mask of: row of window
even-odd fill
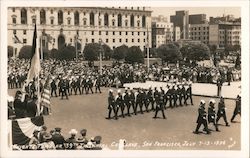
[[[191,27],[190,30],[201,30],[202,27]],[[203,27],[203,30],[207,30],[205,29],[209,30],[209,27]]]
[[[24,8],[22,8],[21,11],[21,24],[27,24],[27,10]],[[44,9],[43,8],[40,12],[40,24],[46,24],[46,13]],[[79,13],[77,10],[74,14],[74,25],[80,25],[80,20]],[[58,12],[58,24],[60,25],[64,23],[63,13],[60,9]],[[90,18],[89,24],[92,26],[96,25],[95,24],[95,15],[92,11],[89,15],[89,20]],[[117,25],[118,27],[122,27],[123,23],[121,14],[118,14],[117,19]],[[109,16],[106,12],[104,15],[104,26],[109,26]],[[135,21],[133,13],[130,17],[130,26],[133,27],[135,26]],[[141,21],[142,19],[142,27],[146,27],[146,17],[147,16],[143,15]],[[16,18],[14,17],[12,21],[14,25],[15,23],[16,25]],[[50,22],[53,26],[54,23],[54,21],[52,18]],[[72,24],[71,23],[71,19],[68,19],[68,25]],[[137,24],[138,28],[140,26],[140,22],[138,19]],[[128,26],[128,22],[126,19],[125,24],[125,26]],[[112,21],[112,25],[115,26],[115,21]],[[32,20],[33,23],[37,21],[34,20],[34,21]],[[99,26],[101,22],[99,19]],[[86,21],[85,20],[84,25],[86,25]],[[99,12],[99,16],[100,18],[100,14]],[[138,18],[140,17],[138,14]],[[113,16],[114,18],[114,13]]]
[[[194,35],[201,35],[202,33],[200,32],[192,32],[189,34]],[[203,35],[208,35],[210,33],[208,32],[204,32],[203,31]]]
[[[121,39],[117,39],[119,42],[120,43],[124,42],[128,43],[129,41],[129,39],[125,39],[123,42],[123,39],[119,38]],[[95,41],[95,39],[91,39],[92,44],[93,43],[98,42],[100,41],[98,40]],[[105,42],[108,43],[110,42],[109,39],[105,39]],[[116,43],[116,39],[113,39],[112,38],[112,42],[115,43]],[[131,42],[135,42],[137,40],[135,39],[131,39]],[[89,40],[87,37],[85,42],[88,43],[89,41]],[[141,39],[137,39],[138,44],[140,41],[141,43]],[[143,39],[144,44],[146,41],[146,39]],[[74,39],[70,39],[71,43],[73,40]]]
[[[105,35],[109,35],[109,31],[104,31],[99,31],[99,35],[103,35],[104,32],[105,32]],[[133,35],[137,35],[139,36],[142,32],[137,32],[138,33],[136,34],[136,32],[132,32],[131,33],[132,37]],[[117,32],[113,31],[112,34],[113,35],[119,35],[117,34],[118,32]],[[26,35],[27,34],[26,30],[23,30],[23,35]],[[95,35],[95,31],[91,31],[91,35]],[[17,33],[16,30],[13,30],[13,34],[16,34]],[[119,30],[119,34],[121,37],[122,33],[121,30],[120,32]],[[143,31],[143,35],[146,36],[146,32],[144,32]],[[128,35],[128,31],[127,32],[126,30],[125,35]]]
[[[209,40],[209,37],[202,37],[204,38],[200,37],[191,37],[192,40],[203,40],[201,39],[205,40]]]

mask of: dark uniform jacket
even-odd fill
[[[201,106],[200,106],[198,110],[198,117],[196,123],[204,123],[202,122],[206,121],[206,114],[205,107]]]
[[[220,101],[218,105],[218,110],[217,115],[220,116],[225,115],[225,105],[224,101]]]
[[[209,106],[208,109],[208,122],[211,123],[209,122],[214,122],[215,121],[216,113],[215,108],[211,106]]]

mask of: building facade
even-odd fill
[[[210,24],[209,29],[209,44],[211,45],[215,45],[218,47],[216,48],[224,49],[226,46],[231,45],[241,45],[241,26],[240,24],[226,23],[222,23],[220,24]]]
[[[35,22],[37,25],[37,36],[44,49],[45,48],[50,49],[55,48],[57,49],[65,45],[75,45],[76,41],[78,41],[78,46],[79,52],[83,50],[85,45],[89,43],[96,43],[101,41],[109,46],[113,49],[124,44],[128,46],[138,46],[142,50],[144,50],[148,35],[149,39],[149,46],[151,46],[151,13],[150,8],[144,7],[119,7],[115,8],[101,7],[75,7],[63,8],[57,7],[53,8],[47,7],[30,7],[26,8],[16,7],[8,7],[8,45],[13,46],[15,48],[15,53],[18,53],[21,47],[25,45],[32,45],[33,32]],[[13,39],[14,34],[23,44],[15,43]],[[45,34],[51,36],[52,40],[50,41],[42,36]]]
[[[189,36],[191,40],[195,40],[195,41],[197,40],[202,42],[203,43],[208,45],[209,43],[209,24],[207,23],[205,24],[194,24],[190,25],[190,31],[189,35],[191,36]]]
[[[174,30],[175,32],[174,28],[173,23],[165,22],[152,22],[152,48],[156,48],[163,44],[166,44],[170,42],[174,41]]]
[[[171,15],[170,18],[170,23],[171,21],[174,25],[174,27],[179,27],[181,32],[181,39],[188,39],[189,37],[189,12],[188,10],[184,10],[182,11],[176,11],[176,14],[175,15]]]
[[[189,24],[202,24],[206,23],[207,19],[206,21],[206,14],[191,14],[193,15],[189,15]]]

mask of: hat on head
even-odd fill
[[[81,137],[77,138],[77,142],[80,143],[86,142],[85,141],[84,137],[80,136]]]
[[[42,137],[47,140],[52,138],[52,135],[49,133],[44,133],[46,134]]]
[[[69,132],[70,135],[76,135],[78,133],[76,129],[71,129]]]
[[[39,133],[39,130],[34,130],[33,134],[38,133]]]
[[[125,90],[128,90],[127,86],[126,88],[125,86]]]
[[[200,101],[201,104],[205,104],[205,101],[203,100]]]
[[[111,89],[109,89],[109,92],[113,93],[113,90]]]
[[[215,104],[215,100],[213,99],[212,99],[208,102],[211,103]]]
[[[56,132],[60,132],[61,130],[61,128],[60,127],[56,127],[55,130]]]
[[[118,88],[117,93],[121,93],[121,90],[119,89]]]
[[[80,132],[81,135],[86,136],[87,130],[86,129],[82,129]]]

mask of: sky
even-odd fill
[[[210,16],[216,17],[219,16],[223,16],[224,13],[226,15],[231,14],[235,16],[233,17],[237,17],[236,18],[241,16],[241,12],[239,7],[195,7],[197,8],[193,7],[192,8],[188,7],[168,7],[170,8],[164,7],[159,8],[153,7],[150,9],[154,12],[152,12],[152,16],[164,15],[165,16],[170,20],[170,15],[175,15],[175,11],[182,10],[189,10],[189,15],[192,14],[206,14],[206,16],[208,20]]]

